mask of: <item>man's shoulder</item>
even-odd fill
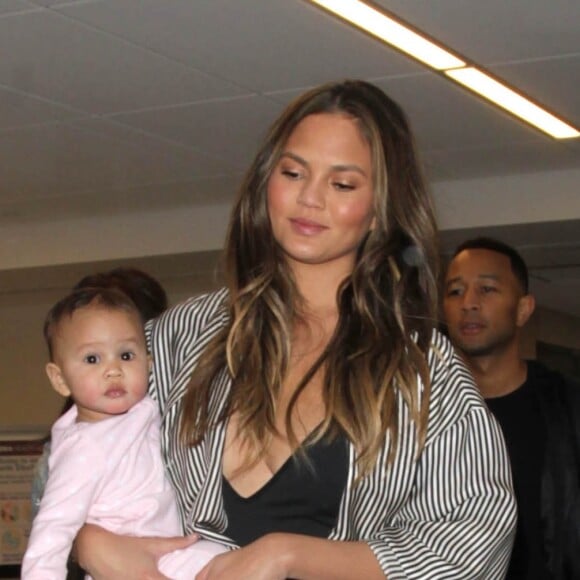
[[[580,424],[578,417],[580,416],[580,383],[574,379],[552,369],[537,361],[527,361],[528,367],[528,382],[534,390],[539,401],[544,414],[552,417],[553,421],[561,415],[571,417],[575,425]]]
[[[544,364],[536,360],[526,360],[528,370],[527,375],[527,380],[541,388],[550,388],[571,389],[580,392],[580,382],[573,378],[565,375],[560,372],[550,368]]]

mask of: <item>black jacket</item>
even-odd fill
[[[544,545],[549,569],[554,580],[580,580],[580,385],[534,361],[528,361],[528,378],[534,389],[546,426],[546,440],[544,464],[542,479],[541,502]]]

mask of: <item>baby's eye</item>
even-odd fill
[[[88,354],[90,355],[86,355],[83,360],[87,363],[90,364],[96,364],[99,362],[99,358],[98,355],[92,354]]]
[[[121,355],[121,359],[124,361],[130,361],[134,359],[135,357],[135,353],[128,351],[127,352],[123,352]]]

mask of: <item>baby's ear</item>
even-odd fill
[[[55,391],[61,395],[67,397],[71,395],[70,390],[67,385],[61,370],[59,366],[53,362],[49,362],[45,368],[47,375]]]

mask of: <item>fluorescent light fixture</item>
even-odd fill
[[[359,0],[310,0],[311,2],[320,6],[348,21],[434,69],[441,70],[465,66],[466,63],[449,52],[378,10]]]
[[[376,8],[360,0],[308,0],[358,27],[417,60],[497,105],[522,120],[556,139],[567,139],[579,137],[580,133],[577,129],[566,123],[488,75],[443,47],[433,42],[395,18]]]
[[[575,129],[533,103],[527,99],[476,68],[472,67],[448,70],[444,73],[457,82],[475,92],[528,123],[557,139],[565,139],[578,137],[580,133]]]

